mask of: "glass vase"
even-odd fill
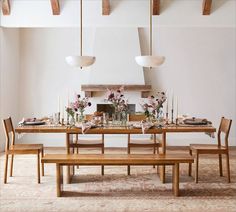
[[[78,119],[79,122],[83,122],[85,117],[83,113],[85,111],[80,111],[79,118],[78,117],[79,121]]]
[[[115,125],[121,125],[121,113],[120,112],[116,112],[112,114],[112,124]]]

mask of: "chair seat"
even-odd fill
[[[141,140],[137,139],[131,139],[130,142],[130,144],[144,144],[142,145],[150,144],[154,144],[154,141],[149,139],[141,139],[143,140],[139,139]]]
[[[78,144],[91,145],[102,144],[102,140],[83,140],[79,139],[78,142]]]
[[[190,144],[190,149],[193,150],[206,150],[206,151],[210,150],[214,151],[212,150],[226,150],[226,148],[222,146],[220,147],[217,146],[219,145],[209,144]]]
[[[16,144],[12,146],[10,146],[9,150],[15,150],[13,151],[18,150],[30,150],[28,151],[33,150],[39,150],[43,149],[43,144]]]

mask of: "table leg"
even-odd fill
[[[159,169],[160,175],[160,179],[162,183],[165,183],[165,166],[163,165],[161,165]],[[162,137],[162,154],[166,154],[166,132],[163,132]]]
[[[70,154],[70,135],[68,132],[66,135],[66,148],[67,154]],[[66,180],[67,184],[70,184],[71,182],[71,177],[72,179],[71,172],[71,166],[67,166],[66,169],[67,167],[67,176]]]

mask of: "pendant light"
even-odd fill
[[[150,67],[148,68],[157,67],[164,63],[165,59],[165,57],[161,56],[153,56],[152,53],[152,0],[150,0],[150,40],[149,55],[141,56],[134,57],[138,65],[145,67]]]
[[[82,9],[83,5],[82,4],[82,0],[80,0],[80,55],[68,56],[65,59],[68,64],[73,67],[80,67],[82,69],[84,67],[90,66],[95,62],[96,58],[92,56],[83,56],[83,24],[83,19]]]

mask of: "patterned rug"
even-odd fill
[[[13,177],[8,178],[8,184],[3,184],[3,177],[5,156],[1,153],[0,160],[0,211],[46,211],[105,211],[109,212],[116,211],[133,211],[137,212],[150,211],[236,211],[236,159],[233,155],[230,162],[232,183],[227,183],[226,176],[220,178],[218,168],[218,159],[214,156],[200,158],[199,179],[199,183],[195,185],[193,177],[188,177],[188,166],[184,164],[180,166],[180,183],[181,197],[174,197],[171,188],[171,167],[167,167],[167,184],[161,184],[156,170],[152,166],[146,167],[141,166],[137,167],[131,167],[131,176],[127,176],[127,169],[123,166],[116,167],[110,166],[105,166],[105,176],[100,175],[101,172],[100,167],[79,167],[76,171],[76,175],[73,180],[73,184],[66,184],[64,187],[65,193],[63,197],[56,198],[55,173],[55,166],[50,164],[45,165],[45,172],[46,176],[42,178],[42,184],[36,184],[36,157],[32,156],[16,156]],[[116,153],[114,150],[110,152]],[[58,153],[58,151],[53,152]]]

